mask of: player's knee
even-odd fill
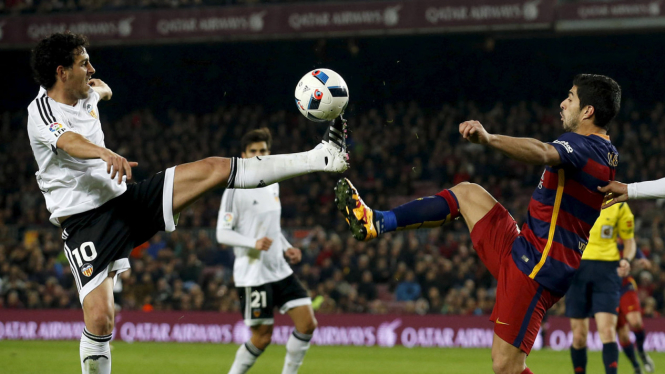
[[[86,327],[90,333],[97,335],[107,335],[112,333],[114,326],[113,312],[111,311],[100,308],[92,311],[92,316],[86,319]]]
[[[580,331],[574,331],[573,334],[573,341],[572,343],[574,348],[578,349],[583,348],[586,346],[587,340],[587,336],[586,332]]]
[[[616,340],[616,330],[615,326],[611,325],[607,326],[603,326],[598,328],[598,332],[603,343],[612,342]]]
[[[492,368],[495,374],[521,374],[523,370],[523,365],[518,365],[514,362],[504,357],[499,356],[493,358]]]
[[[303,331],[298,330],[304,334],[312,335],[315,330],[318,326],[318,322],[317,322],[316,318],[312,317],[310,320],[306,321],[306,322],[303,327],[302,327],[304,331]]]

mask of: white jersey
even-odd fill
[[[125,181],[118,185],[116,180],[112,180],[107,172],[107,163],[100,159],[78,159],[71,156],[56,146],[59,137],[66,132],[74,131],[98,146],[105,147],[104,136],[99,119],[99,112],[97,106],[100,96],[90,87],[88,99],[80,100],[73,106],[59,103],[47,96],[46,91],[42,86],[37,96],[28,107],[28,131],[31,147],[39,168],[36,174],[37,183],[45,198],[47,208],[51,214],[50,221],[57,226],[61,226],[56,218],[84,212],[94,209],[125,192],[127,188]]]
[[[284,251],[291,246],[283,236],[280,225],[281,215],[281,204],[279,198],[279,185],[276,183],[263,188],[251,189],[226,189],[223,195],[217,225],[217,238],[220,243],[234,245],[235,260],[234,265],[234,278],[236,286],[241,287],[257,286],[281,280],[294,273],[284,257]],[[273,240],[271,247],[266,251],[259,251],[254,248],[256,241],[266,236]]]

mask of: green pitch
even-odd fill
[[[491,373],[490,353],[488,349],[390,348],[368,347],[324,347],[314,346],[308,353],[299,373],[306,374],[369,374],[442,373],[448,374]],[[233,345],[156,343],[131,343],[113,342],[113,372],[124,374],[205,373],[226,374],[231,365],[237,346]],[[70,341],[0,341],[0,374],[80,373],[78,354],[79,343]],[[573,373],[568,351],[556,352],[547,350],[534,352],[527,361],[534,374]],[[249,373],[258,374],[281,373],[285,351],[285,346],[271,346],[260,358]],[[603,373],[600,352],[592,352],[589,356],[588,373]],[[652,354],[658,371],[665,369],[665,354]],[[624,356],[620,356],[620,374],[633,374],[631,368]]]

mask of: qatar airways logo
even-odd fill
[[[399,25],[401,5],[396,5],[374,10],[343,11],[337,12],[321,12],[293,13],[289,15],[288,21],[290,26],[295,30],[308,29],[320,27],[334,27],[357,26],[363,25],[368,26],[372,25],[392,27]]]

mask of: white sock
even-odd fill
[[[282,374],[296,374],[299,368],[302,364],[306,353],[310,346],[311,334],[303,334],[294,329],[287,342],[286,347],[286,356]]]
[[[328,160],[328,154],[321,149],[322,144],[319,144],[316,148],[310,151],[292,154],[260,156],[247,159],[232,157],[230,177],[227,184],[227,188],[237,188],[241,189],[262,187],[288,179],[312,172],[323,171],[327,165],[332,160]]]
[[[252,366],[256,361],[263,351],[255,347],[250,341],[245,342],[247,343],[241,345],[237,351],[235,359],[231,368],[228,374],[243,374],[247,372]]]
[[[84,374],[111,374],[111,357],[109,341],[110,341],[112,336],[111,334],[102,336],[91,334],[85,327],[80,340],[80,356],[82,372]]]

